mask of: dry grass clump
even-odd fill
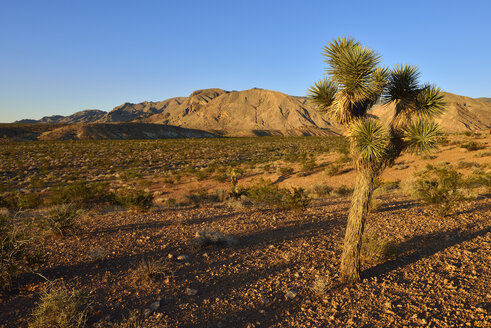
[[[313,281],[311,289],[314,293],[321,296],[325,294],[332,288],[333,284],[332,278],[328,276],[326,277],[318,277]]]
[[[369,230],[365,230],[362,239],[361,256],[365,258],[373,261],[382,260],[387,260],[395,258],[400,254],[400,250],[395,243],[385,238],[380,237],[376,234]]]
[[[29,241],[27,237],[13,222],[8,216],[1,215],[0,218],[0,289],[9,287],[13,278],[18,274],[22,265],[25,264],[27,255],[26,252],[26,247]]]
[[[32,315],[32,319],[29,323],[28,328],[80,328],[85,327],[86,323],[88,302],[88,295],[82,291],[76,290],[70,290],[62,283],[50,282],[45,290],[41,295],[40,299]]]
[[[59,236],[63,236],[70,232],[72,232],[79,227],[79,220],[84,211],[71,204],[62,204],[49,212],[47,217],[42,220],[42,225],[41,227],[53,235]]]
[[[168,262],[163,259],[144,259],[132,271],[130,276],[132,281],[135,283],[142,282],[152,282],[156,281],[165,280],[167,284],[173,276],[173,272],[170,267]]]
[[[195,235],[194,244],[199,247],[206,247],[212,245],[226,246],[229,247],[234,246],[238,244],[238,240],[232,236],[228,235],[216,230],[209,229],[205,229],[200,231],[197,231]]]

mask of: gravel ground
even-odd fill
[[[397,258],[384,259],[368,256],[363,257],[363,281],[353,286],[339,284],[337,273],[350,198],[344,197],[317,199],[304,211],[281,211],[268,209],[232,207],[222,204],[204,204],[198,207],[169,209],[154,207],[150,212],[93,209],[84,217],[79,232],[59,239],[47,238],[38,246],[46,255],[45,262],[32,272],[20,276],[11,290],[1,295],[0,327],[24,327],[46,282],[40,275],[50,280],[62,279],[68,287],[86,290],[90,295],[91,302],[88,321],[90,327],[112,327],[128,317],[129,313],[136,310],[146,314],[149,321],[160,321],[159,325],[149,327],[459,327],[489,327],[491,320],[490,260],[491,250],[490,195],[464,204],[453,216],[438,218],[428,207],[420,207],[417,202],[399,194],[380,195],[382,207],[368,217],[367,228],[373,234],[397,244],[399,251]],[[218,231],[238,241],[229,245],[200,245],[195,236],[201,230]],[[153,279],[144,279],[134,271],[144,259],[150,261],[158,259],[165,268],[165,273]]]

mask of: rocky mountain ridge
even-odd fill
[[[16,123],[53,123],[68,124],[121,123],[125,122],[167,125],[190,129],[201,130],[214,135],[227,136],[299,135],[329,135],[342,133],[343,129],[327,118],[322,116],[309,102],[307,98],[291,96],[280,92],[256,88],[240,91],[228,91],[216,88],[195,91],[188,97],[176,97],[157,102],[125,103],[108,112],[97,110],[84,110],[65,117],[58,115],[44,117],[40,120],[23,120]],[[446,93],[447,110],[438,120],[445,132],[462,132],[468,130],[479,130],[488,129],[491,125],[491,102],[486,98],[477,99]],[[71,128],[61,127],[63,131],[72,130],[72,136],[80,134],[87,138],[87,133],[93,131],[98,138],[115,138],[118,134],[110,133],[111,125],[100,125],[96,128],[82,128],[86,132],[81,133],[81,126]],[[378,104],[369,112],[385,121],[389,120],[393,112],[393,108]],[[71,133],[47,133],[51,136],[62,135],[64,139]],[[100,131],[103,127],[109,129],[106,135]]]

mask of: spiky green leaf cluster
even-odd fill
[[[434,86],[428,85],[421,86],[418,81],[420,74],[417,67],[409,65],[405,65],[399,64],[390,71],[386,91],[382,96],[383,100],[386,104],[391,103],[395,103],[395,113],[392,125],[395,128],[403,128],[412,121],[413,117],[430,119],[441,114],[444,110],[445,101],[443,100],[444,96],[440,89]]]
[[[401,102],[405,104],[409,104],[419,91],[420,87],[418,81],[420,74],[416,66],[399,64],[390,70],[388,80],[387,89],[383,97],[384,102],[387,103],[394,101]]]
[[[353,102],[357,102],[373,96],[373,90],[372,85],[374,72],[381,59],[379,55],[371,49],[363,46],[358,42],[351,38],[344,37],[330,42],[324,49],[325,62],[329,65],[326,71],[331,77],[333,81],[343,89],[351,97]]]
[[[307,95],[313,104],[317,105],[320,111],[324,112],[328,111],[334,100],[337,90],[337,86],[333,82],[326,78],[325,78],[313,84],[315,85],[311,87],[307,90]]]
[[[366,115],[367,110],[375,103],[383,91],[388,77],[388,70],[377,66],[380,61],[380,56],[371,49],[363,46],[352,38],[345,37],[334,40],[325,47],[323,53],[326,58],[328,79],[321,80],[308,90],[308,94],[313,103],[317,105],[320,110],[328,113],[341,124],[348,125],[353,121]]]
[[[445,111],[445,107],[444,95],[440,88],[432,85],[428,85],[421,89],[414,101],[413,107],[414,113],[417,116],[428,120],[434,117],[441,115]]]
[[[374,119],[368,118],[364,119],[360,119],[354,122],[351,126],[349,138],[351,138],[353,147],[353,154],[359,164],[370,163],[378,163],[383,161],[386,157],[389,141],[390,140],[388,132],[380,122]]]
[[[421,119],[415,121],[407,125],[407,126],[404,130],[404,140],[406,151],[416,154],[427,154],[432,152],[437,149],[438,143],[438,138],[440,134],[440,129],[438,124],[434,122]]]

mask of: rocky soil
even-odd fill
[[[159,327],[475,327],[489,327],[491,305],[489,260],[491,253],[490,195],[462,205],[456,214],[445,218],[436,217],[431,210],[400,194],[380,195],[383,206],[369,217],[367,229],[377,236],[394,242],[400,250],[396,258],[383,260],[368,256],[363,258],[363,282],[353,286],[339,284],[337,273],[349,201],[346,197],[319,198],[304,211],[281,211],[262,208],[236,208],[223,203],[181,208],[154,208],[149,212],[137,212],[102,209],[93,209],[84,218],[78,231],[61,239],[47,239],[38,247],[46,254],[45,263],[19,278],[13,289],[1,295],[0,327],[23,327],[47,280],[63,279],[67,286],[85,290],[90,294],[89,327],[110,327],[127,317],[134,310],[144,314],[149,321],[160,322]],[[153,280],[135,279],[135,269],[144,260],[160,259],[166,267],[166,274]],[[196,233],[205,229],[218,231],[237,240],[237,244],[200,246],[196,241]]]

